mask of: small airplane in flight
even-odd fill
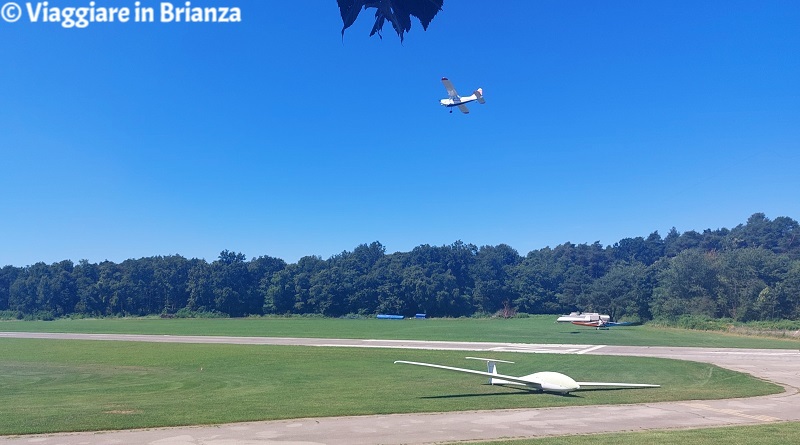
[[[566,375],[561,373],[548,371],[535,373],[519,377],[500,374],[497,371],[496,363],[515,363],[510,361],[473,357],[465,357],[469,359],[485,361],[488,368],[486,372],[470,369],[453,367],[435,364],[406,361],[395,361],[394,364],[407,364],[485,376],[489,377],[488,384],[493,385],[522,385],[534,390],[563,394],[589,387],[628,388],[655,388],[661,386],[650,384],[595,382],[578,382]]]
[[[470,102],[477,101],[481,104],[485,104],[485,100],[483,97],[483,93],[481,87],[474,91],[472,95],[463,97],[459,96],[453,85],[448,78],[444,77],[441,79],[448,93],[449,98],[440,100],[440,105],[450,108],[450,113],[452,113],[452,107],[458,107],[463,114],[468,114],[469,110],[465,104]]]

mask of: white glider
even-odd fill
[[[453,367],[435,364],[406,361],[395,361],[394,364],[408,364],[486,376],[490,378],[488,383],[494,385],[523,385],[531,389],[564,394],[589,387],[630,388],[654,388],[661,385],[626,383],[594,382],[578,382],[563,373],[545,371],[519,377],[500,374],[497,371],[496,363],[515,363],[510,361],[472,357],[465,357],[469,359],[486,361],[488,368],[487,372],[470,369]]]
[[[453,85],[448,78],[444,77],[441,79],[447,91],[448,98],[439,100],[441,105],[450,108],[450,112],[452,113],[452,107],[458,107],[463,114],[468,114],[469,110],[465,104],[470,102],[477,101],[481,104],[485,103],[481,87],[474,91],[472,95],[463,97],[459,96]]]

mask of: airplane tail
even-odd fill
[[[482,358],[474,357],[466,357],[467,359],[471,359],[485,361],[487,364],[487,372],[494,375],[498,374],[497,370],[496,363],[500,362],[503,363],[513,363],[515,362],[493,359]],[[500,384],[516,384],[516,383],[493,377],[491,377],[487,383],[491,385]]]
[[[477,100],[480,104],[484,104],[485,102],[485,98],[484,100],[483,95],[482,88],[477,88],[479,89],[475,90],[473,94],[476,96]]]

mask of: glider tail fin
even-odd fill
[[[484,100],[483,95],[482,88],[477,88],[479,89],[475,90],[473,94],[477,97],[477,101],[481,104],[484,104],[485,102],[485,98]]]
[[[498,375],[496,363],[500,362],[503,363],[515,363],[513,362],[501,360],[473,357],[466,357],[467,359],[471,359],[485,361],[487,364],[487,372],[494,375]],[[492,385],[497,384],[512,384],[514,383],[505,380],[493,377],[490,377],[488,384]]]

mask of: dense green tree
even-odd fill
[[[469,271],[474,261],[477,250],[476,246],[458,241],[452,245],[438,247],[423,245],[414,248],[406,258],[409,265],[404,272],[401,285],[406,298],[410,298],[410,307],[415,312],[423,312],[433,316],[463,316],[472,314],[475,309],[472,303],[472,293],[474,285]]]
[[[340,255],[333,257],[328,261],[329,265],[328,275],[330,276],[329,285],[334,288],[327,295],[334,300],[328,303],[328,311],[322,313],[338,316],[349,314],[374,314],[378,304],[378,288],[380,284],[376,279],[379,275],[376,270],[385,254],[385,247],[378,242],[374,242],[368,245],[362,244],[358,246],[351,252],[344,252]]]
[[[239,317],[247,314],[247,308],[248,284],[249,280],[245,255],[225,250],[220,253],[218,260],[211,263],[211,282],[215,308],[216,310],[234,317]]]
[[[713,230],[707,229],[703,231],[699,246],[702,250],[709,251],[721,251],[729,248],[729,231],[726,229]]]
[[[745,225],[740,225],[731,230],[730,236],[734,245],[739,248],[748,247],[755,247],[768,249],[776,253],[784,253],[789,254],[794,258],[800,257],[800,226],[797,221],[786,217],[779,217],[772,221],[762,213],[755,213],[749,217]]]
[[[563,261],[557,261],[555,252],[550,247],[538,250],[530,252],[519,264],[510,271],[512,282],[512,290],[518,297],[513,301],[513,305],[520,311],[528,313],[554,313],[574,309],[570,303],[562,304],[559,300],[560,291],[565,280],[565,275],[567,264]]]
[[[552,313],[575,310],[607,311],[616,317],[671,317],[694,314],[749,320],[800,317],[800,244],[797,240],[798,222],[784,216],[772,220],[758,212],[736,228],[679,232],[673,227],[664,239],[656,231],[645,237],[625,238],[612,245],[566,243],[529,252],[524,258],[506,244],[478,247],[459,241],[443,246],[420,245],[408,252],[387,253],[379,242],[361,245],[325,260],[315,256],[303,257],[294,265],[265,255],[248,261],[243,254],[224,250],[214,262],[168,255],[93,264],[83,259],[76,266],[70,261],[0,269],[0,310],[28,317],[50,318],[73,314],[92,315],[129,315],[172,314],[180,310],[215,312],[232,316],[255,314],[320,314],[328,316],[385,313],[412,315],[421,311],[433,316],[468,316],[505,310],[532,313]]]
[[[713,254],[708,253],[695,249],[689,249],[668,260],[668,266],[659,272],[658,285],[654,288],[651,306],[651,311],[654,317],[675,317],[686,314],[693,315],[705,315],[714,318],[717,314],[717,306],[716,299],[719,289],[719,279],[715,267]]]
[[[273,274],[267,287],[264,301],[263,312],[269,314],[278,314],[285,315],[293,313],[295,306],[294,273],[296,265],[288,265],[286,268]]]
[[[632,263],[618,262],[611,267],[607,274],[593,282],[588,292],[581,298],[580,303],[581,308],[586,311],[601,312],[609,314],[614,321],[624,317],[640,317],[642,313],[642,308],[650,298],[652,293],[648,280],[648,268],[643,263],[637,262]]]
[[[284,260],[268,256],[261,256],[251,260],[248,264],[248,273],[250,277],[248,303],[246,309],[247,313],[252,314],[263,314],[266,309],[265,304],[268,298],[269,290],[272,282],[272,278],[279,272],[284,270],[287,266]]]
[[[675,227],[672,227],[665,238],[663,239],[664,253],[664,257],[673,257],[680,253],[681,249],[677,241],[680,239],[680,234]]]
[[[124,273],[123,266],[109,261],[105,261],[99,264],[99,276],[97,286],[100,301],[103,308],[103,315],[124,315],[130,313],[127,309],[126,301],[121,296],[121,290]]]
[[[65,260],[60,262],[52,264],[47,270],[47,276],[42,279],[38,293],[38,305],[55,316],[63,316],[74,312],[77,301],[77,290],[74,277],[72,273],[74,268],[73,262],[69,260]]]
[[[622,239],[611,248],[612,254],[615,261],[639,262],[645,265],[650,265],[663,256],[664,246],[663,242],[658,232],[653,232],[645,239],[641,237]]]
[[[211,281],[211,266],[205,261],[197,260],[193,260],[189,269],[186,286],[188,294],[187,302],[185,308],[191,311],[209,312],[215,309],[214,294]]]
[[[9,308],[10,289],[13,283],[15,282],[21,271],[20,269],[9,265],[0,269],[0,311],[8,310]]]
[[[41,261],[30,266],[23,268],[9,288],[9,294],[8,307],[10,310],[17,311],[24,314],[31,314],[50,310],[42,304],[49,298],[40,298],[41,292],[50,290],[47,284],[49,273],[48,266]]]
[[[769,287],[775,286],[787,273],[789,266],[788,257],[781,258],[769,250],[758,248],[746,248],[723,252],[717,258],[717,272],[720,286],[719,286],[717,299],[720,315],[743,321],[753,320],[759,317],[757,303],[761,297],[762,304],[769,299],[770,292]]]
[[[313,277],[325,268],[326,262],[316,256],[304,256],[295,265],[289,265],[284,271],[278,272],[273,280],[273,286],[277,284],[283,287],[272,291],[272,285],[269,294],[274,298],[270,306],[278,308],[277,313],[287,313],[280,309],[291,303],[290,313],[305,314],[317,313],[318,303],[311,299],[310,288]]]
[[[505,244],[495,246],[482,246],[476,253],[474,263],[470,269],[474,286],[473,303],[477,311],[488,313],[493,313],[503,308],[506,302],[512,305],[514,301],[518,300],[519,296],[513,289],[512,271],[522,260],[517,251]]]
[[[783,279],[772,287],[769,291],[770,302],[765,302],[762,307],[761,319],[800,319],[800,260],[796,260],[791,262]]]
[[[376,284],[376,302],[375,313],[380,314],[402,314],[409,315],[419,313],[418,308],[411,308],[410,301],[403,290],[403,281],[406,259],[406,253],[396,253],[384,256],[379,262],[377,262],[370,275],[370,280]]]
[[[100,269],[99,265],[90,263],[86,259],[79,261],[79,264],[74,267],[73,272],[76,288],[78,302],[74,308],[75,313],[83,314],[93,316],[99,316],[104,314],[104,308],[100,296],[98,285],[100,278]]]
[[[72,275],[73,264],[69,259],[49,266],[41,262],[23,269],[9,289],[9,309],[28,314],[41,313],[51,314],[49,316],[63,316],[74,312],[77,296],[75,281]]]
[[[566,243],[558,246],[553,250],[554,260],[556,264],[557,277],[556,297],[560,306],[565,308],[576,309],[580,308],[582,298],[589,290],[593,281],[605,275],[612,262],[612,253],[610,249],[604,249],[598,241],[590,245]]]
[[[123,261],[121,267],[123,274],[118,284],[117,294],[123,309],[120,314],[140,315],[157,314],[162,313],[162,299],[157,290],[158,284],[154,279],[154,263],[157,257],[149,257],[136,260],[131,259]]]

